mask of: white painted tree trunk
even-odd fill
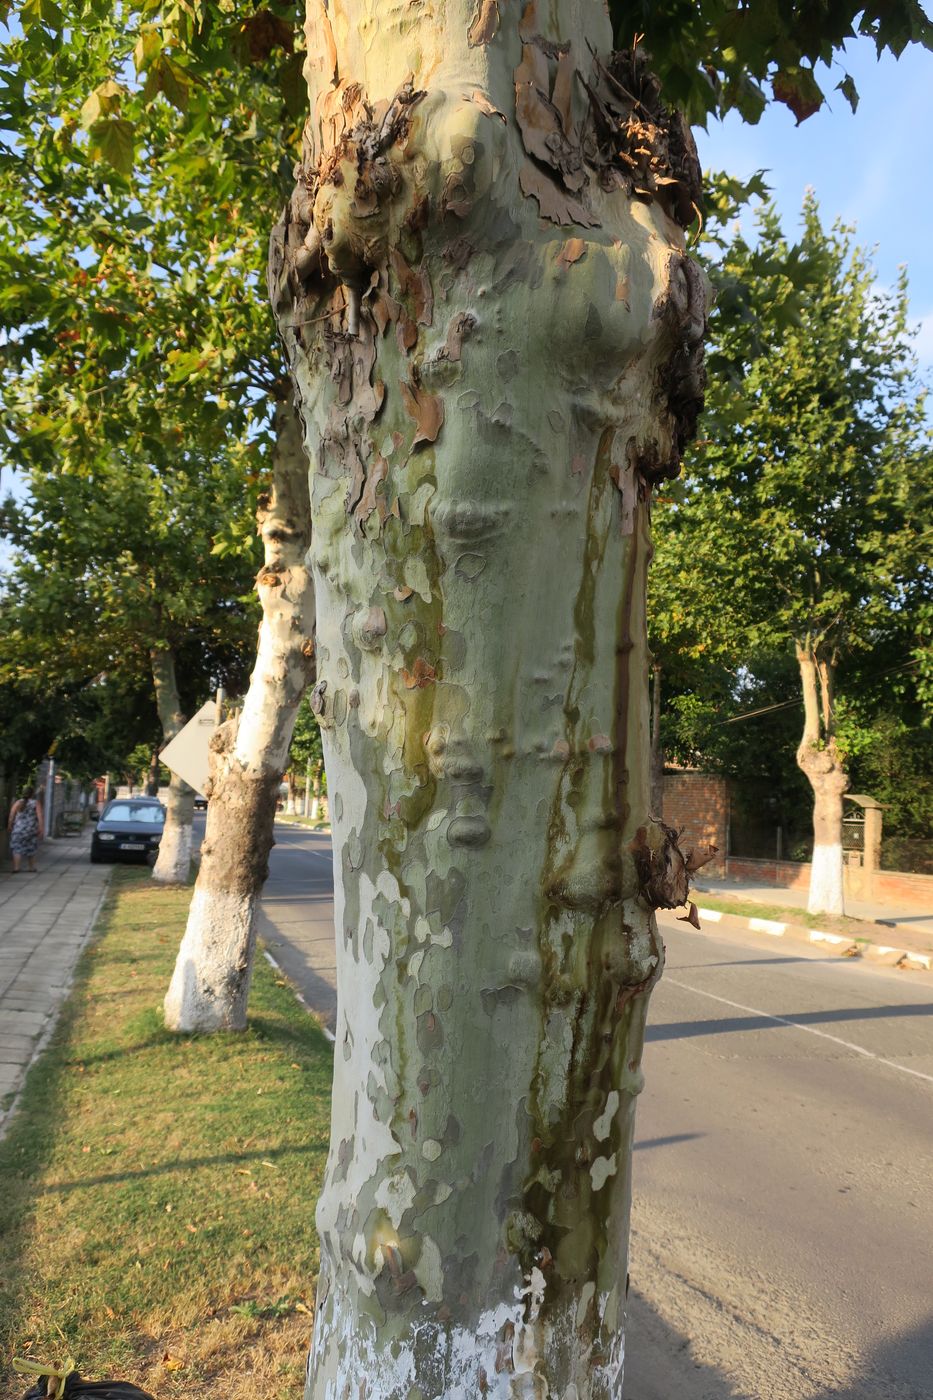
[[[820,654],[819,649],[807,640],[798,644],[797,651],[805,709],[804,733],[797,754],[797,762],[809,781],[814,795],[813,818],[814,841],[807,911],[814,914],[844,915],[845,911],[842,836],[843,796],[850,785],[835,741],[833,705],[833,661]]]
[[[652,482],[674,473],[696,410],[706,291],[685,255],[682,228],[599,158],[585,85],[606,82],[592,55],[609,56],[609,20],[597,0],[497,8],[495,0],[451,0],[443,7],[309,0],[307,39],[312,113],[300,182],[270,249],[270,287],[293,365],[312,463],[313,562],[318,605],[318,677],[313,700],[322,724],[334,842],[339,1007],[330,1159],[317,1217],[323,1255],[306,1400],[470,1400],[483,1396],[607,1400],[621,1396],[632,1142],[646,1004],[664,960],[653,909],[685,899],[688,873],[672,832],[650,818],[645,587]]]
[[[185,883],[189,877],[191,860],[194,792],[181,778],[172,773],[166,805],[166,818],[157,858],[152,874],[154,879],[162,883]],[[176,676],[174,655],[170,648],[154,648],[150,654],[158,711],[166,744],[185,726],[186,718],[181,709]]]
[[[241,714],[222,725],[212,738],[207,823],[196,887],[165,1004],[166,1023],[172,1031],[201,1033],[244,1028],[255,948],[256,915],[273,840],[275,805],[300,701],[313,674],[314,589],[307,561],[310,533],[307,463],[296,416],[290,402],[278,405],[271,499],[261,503],[260,524],[266,559],[256,581],[263,612],[256,663]]]

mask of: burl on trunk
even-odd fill
[[[622,1371],[631,1148],[647,998],[664,960],[653,908],[684,901],[689,871],[672,833],[649,817],[645,591],[652,484],[674,473],[700,403],[706,287],[683,250],[698,180],[693,145],[638,55],[612,55],[606,10],[598,0],[497,8],[495,0],[407,5],[310,1],[307,28],[311,114],[296,190],[271,243],[270,287],[296,380],[312,470],[313,566],[318,607],[316,708],[323,726],[334,835],[339,1000],[331,1152],[318,1218],[323,1254],[307,1398],[619,1397]]]

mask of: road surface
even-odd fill
[[[777,948],[755,936],[700,932],[665,919],[668,967],[652,998],[645,1062],[647,1084],[638,1109],[625,1400],[933,1400],[933,979],[814,955],[803,946]],[[331,1026],[335,1011],[330,849],[327,837],[279,823],[263,904],[263,932],[275,957]]]

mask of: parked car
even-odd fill
[[[166,811],[161,802],[156,798],[131,797],[112,799],[104,808],[92,836],[90,860],[93,864],[111,860],[147,860],[150,855],[157,853],[164,827]]]
[[[195,795],[193,805],[195,811],[207,811],[208,801],[207,797],[199,793]]]

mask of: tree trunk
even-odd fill
[[[266,557],[256,583],[263,611],[256,664],[241,714],[225,723],[212,737],[207,822],[200,867],[186,927],[165,1004],[166,1023],[172,1031],[197,1032],[244,1028],[254,952],[256,915],[271,848],[277,795],[300,701],[313,674],[314,592],[307,560],[310,537],[308,471],[298,421],[290,402],[278,405],[271,499],[261,502],[259,521]]]
[[[194,792],[180,777],[173,773],[170,780],[165,825],[153,873],[153,879],[166,883],[185,883],[190,873]],[[182,712],[177,685],[174,654],[169,647],[152,648],[150,655],[158,712],[166,744],[185,726],[186,718]]]
[[[844,915],[844,872],[842,848],[843,795],[848,789],[849,781],[836,745],[833,724],[833,662],[820,655],[817,648],[805,641],[797,645],[797,658],[800,671],[805,711],[804,733],[796,755],[798,764],[810,783],[814,794],[813,821],[814,838],[808,906],[809,913]]]
[[[153,752],[150,763],[149,772],[146,790],[148,796],[157,797],[159,792],[159,752],[156,748]]]
[[[293,768],[288,771],[286,777],[287,779],[288,791],[285,808],[286,815],[298,815],[298,790],[297,777]]]
[[[652,667],[651,684],[651,754],[650,758],[651,774],[651,814],[658,820],[663,820],[664,790],[664,754],[661,742],[661,666],[655,662]]]
[[[603,82],[592,51],[608,56],[609,22],[601,2],[516,7],[452,0],[442,10],[310,0],[307,61],[313,113],[299,185],[271,244],[270,285],[297,383],[311,461],[319,670],[313,700],[322,725],[334,837],[339,1012],[330,1158],[317,1218],[323,1256],[306,1400],[363,1393],[373,1400],[475,1396],[619,1397],[621,1387],[632,1136],[647,999],[664,960],[653,909],[685,899],[687,870],[671,833],[649,817],[646,584],[651,483],[675,471],[695,411],[706,289],[683,252],[683,231],[655,203],[633,199],[621,175],[583,163],[589,86]]]
[[[309,811],[309,816],[312,821],[318,821],[321,810],[321,792],[322,786],[321,779],[322,765],[320,760],[314,765],[312,787],[312,796]]]

